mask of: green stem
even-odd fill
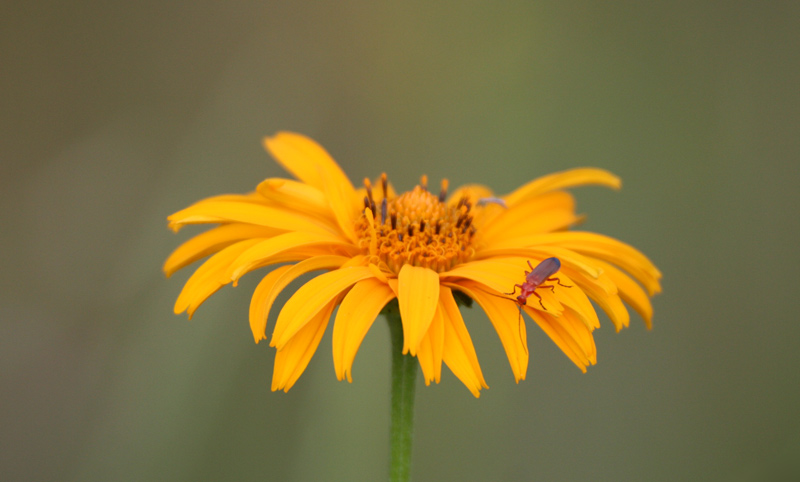
[[[410,470],[416,378],[418,367],[417,360],[411,356],[402,354],[403,342],[403,335],[402,324],[399,311],[396,305],[388,305],[384,312],[390,327],[392,346],[392,378],[390,448],[391,452],[390,465],[390,482],[407,482],[410,478]]]

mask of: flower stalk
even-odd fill
[[[390,448],[390,482],[407,482],[410,478],[411,454],[412,448],[415,390],[418,367],[417,359],[408,354],[403,355],[403,331],[400,313],[396,301],[389,303],[383,312],[389,324],[392,347],[392,369]]]

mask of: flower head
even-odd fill
[[[397,195],[384,173],[374,183],[365,178],[363,188],[355,188],[328,153],[311,139],[298,134],[283,132],[264,140],[265,147],[297,180],[273,178],[262,181],[253,194],[212,196],[168,217],[170,227],[176,231],[186,224],[214,224],[219,225],[185,242],[167,259],[164,268],[167,275],[209,255],[186,283],[175,304],[175,312],[192,314],[214,292],[249,272],[275,264],[255,288],[250,307],[250,325],[256,342],[266,338],[267,319],[277,295],[293,280],[307,273],[323,270],[294,293],[280,310],[269,344],[277,348],[272,388],[287,390],[297,381],[312,357],[337,305],[333,331],[333,358],[337,378],[352,381],[352,368],[359,345],[379,313],[393,299],[399,306],[404,338],[403,352],[418,357],[426,383],[440,380],[442,362],[476,395],[487,386],[456,300],[465,295],[480,304],[498,333],[517,381],[525,378],[529,359],[523,310],[583,372],[597,360],[592,331],[600,325],[591,299],[606,312],[618,331],[629,324],[629,315],[623,301],[640,314],[649,328],[653,311],[648,297],[660,291],[660,272],[645,256],[631,246],[599,234],[568,230],[582,219],[575,213],[573,197],[563,189],[592,183],[619,189],[620,179],[601,169],[581,168],[554,174],[531,181],[507,196],[496,197],[486,186],[467,185],[448,194],[448,182],[443,180],[437,192],[430,190],[425,175],[413,190]]]

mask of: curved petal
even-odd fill
[[[262,197],[257,191],[245,194],[226,194],[211,196],[196,202],[196,204],[207,202],[235,202],[244,203],[267,204],[267,200]]]
[[[339,227],[348,239],[355,241],[354,223],[357,215],[360,201],[351,183],[344,173],[324,148],[310,138],[299,134],[287,132],[280,132],[271,138],[265,138],[264,145],[281,165],[301,180],[323,192],[333,212]]]
[[[417,358],[423,373],[423,378],[427,386],[432,381],[439,383],[441,379],[441,374],[442,358],[444,342],[444,326],[441,312],[437,306],[428,330],[422,338],[417,353]]]
[[[334,323],[332,343],[334,366],[338,381],[345,378],[352,383],[352,366],[359,347],[369,329],[385,305],[391,300],[395,298],[395,294],[387,284],[376,278],[368,278],[356,283],[344,298],[338,310]]]
[[[489,260],[472,261],[458,266],[451,270],[440,274],[441,280],[452,281],[458,278],[463,278],[475,281],[492,289],[492,291],[507,295],[499,297],[516,304],[516,299],[510,294],[516,291],[515,284],[522,284],[525,280],[525,272],[528,268],[526,258],[494,258]],[[535,291],[542,299],[542,304],[538,304],[538,298],[532,304],[533,298],[529,299],[529,306],[535,309],[541,309],[543,304],[544,309],[557,316],[563,309],[559,301],[550,289],[539,289]],[[535,266],[539,259],[531,262]]]
[[[251,298],[249,310],[249,320],[251,329],[255,343],[259,343],[261,339],[266,339],[265,333],[269,312],[274,299],[270,300],[269,296],[275,284],[293,265],[284,265],[276,268],[269,272],[259,283],[256,287]]]
[[[338,229],[329,223],[307,216],[295,211],[269,206],[251,203],[223,201],[203,201],[168,216],[169,227],[175,231],[188,224],[196,224],[238,222],[273,228],[286,231],[296,231],[329,235],[340,235]]]
[[[288,250],[293,250],[303,247],[339,247],[352,248],[351,244],[335,236],[296,232],[279,235],[266,240],[262,240],[240,255],[230,266],[225,275],[225,281],[229,280],[236,281],[245,274],[255,269],[275,263],[274,257]]]
[[[527,259],[540,259],[555,256],[561,261],[562,265],[559,273],[564,274],[571,281],[562,284],[575,283],[580,288],[577,293],[568,293],[571,295],[584,296],[588,293],[593,300],[603,299],[601,305],[619,328],[627,316],[625,310],[619,311],[620,304],[610,301],[617,293],[617,287],[608,276],[604,276],[599,260],[581,255],[573,251],[553,246],[540,246],[529,248],[519,248],[495,249],[479,252],[479,259],[486,257],[506,257],[517,256]],[[589,311],[583,300],[575,300],[581,304],[570,305],[585,314],[591,326],[597,323],[596,313],[593,308]],[[568,290],[558,290],[563,294]]]
[[[569,192],[557,191],[536,196],[505,210],[491,221],[486,223],[480,232],[481,238],[489,245],[498,237],[505,238],[551,231],[567,227],[580,218],[574,214],[575,208],[574,198]]]
[[[409,353],[415,357],[421,340],[427,331],[434,316],[439,295],[439,277],[435,271],[427,268],[418,267],[406,264],[401,269],[398,275],[398,302],[402,320],[404,339],[403,354]]]
[[[598,280],[606,280],[606,284],[610,284],[615,288],[611,292],[601,289],[597,283],[587,282],[587,278],[577,277],[571,280],[603,309],[615,326],[617,332],[623,328],[628,326],[630,316],[622,301],[617,293],[616,287],[604,273]]]
[[[280,292],[290,283],[298,277],[309,272],[317,270],[337,268],[347,262],[349,258],[335,255],[325,255],[309,258],[294,265],[279,267],[265,276],[257,286],[252,296],[249,314],[250,324],[256,343],[266,338],[265,332],[269,313],[272,305]]]
[[[612,265],[599,260],[594,260],[595,263],[604,270],[604,274],[608,276],[613,283],[617,285],[620,298],[630,305],[643,319],[647,328],[652,329],[652,320],[653,309],[646,292],[633,280],[627,275]]]
[[[323,178],[325,190],[325,194],[339,227],[346,237],[355,243],[357,240],[354,227],[359,213],[359,201],[352,186],[346,178],[344,180],[337,179],[333,176],[327,176]]]
[[[277,320],[270,345],[277,347],[280,351],[292,337],[304,326],[332,299],[338,296],[357,282],[374,276],[371,270],[362,266],[342,268],[319,275],[302,286],[284,305]]]
[[[164,264],[163,270],[168,277],[180,269],[198,260],[218,251],[238,241],[256,238],[265,239],[282,232],[272,228],[247,224],[234,223],[215,227],[188,240],[178,247],[167,259]]]
[[[445,286],[440,286],[439,309],[443,317],[444,332],[443,361],[453,373],[471,392],[476,398],[480,396],[480,388],[489,388],[482,374],[474,347],[450,288]]]
[[[561,327],[578,349],[580,354],[591,364],[596,363],[596,346],[592,335],[593,329],[587,326],[573,310],[567,309],[562,316],[557,318],[549,315],[549,320]]]
[[[497,249],[493,248],[488,248],[477,251],[475,259],[479,260],[497,257],[519,257],[529,259],[545,259],[551,257],[557,257],[560,261],[562,265],[562,270],[572,270],[583,276],[597,279],[603,271],[594,266],[596,259],[585,257],[574,251],[555,246],[533,246],[525,248],[518,247]]]
[[[637,250],[631,246],[613,238],[595,233],[576,231],[567,231],[533,235],[495,243],[491,249],[496,249],[550,245],[554,245],[607,261],[625,270],[646,287],[651,296],[660,291],[660,283],[661,273],[650,260]]]
[[[325,179],[330,178],[339,182],[345,182],[349,190],[353,190],[352,185],[338,165],[324,148],[313,140],[300,134],[283,131],[272,137],[266,137],[263,141],[265,149],[270,152],[277,162],[298,179],[324,192]]]
[[[596,312],[585,292],[577,286],[577,284],[561,271],[552,277],[559,278],[559,284],[570,287],[563,290],[564,286],[555,290],[555,295],[560,302],[578,316],[588,329],[592,330],[600,327],[600,323]],[[557,286],[558,282],[548,282]]]
[[[513,373],[517,382],[525,379],[528,364],[529,356],[525,339],[525,324],[515,304],[491,295],[485,286],[470,280],[461,280],[455,283],[448,283],[448,285],[463,292],[478,302],[489,318],[496,330],[507,355]]]
[[[621,181],[618,177],[607,171],[595,168],[577,168],[552,174],[538,178],[526,184],[504,197],[508,206],[512,207],[532,197],[551,191],[591,184],[598,185],[603,185],[618,190],[621,186]]]
[[[555,281],[546,281],[537,287],[536,291],[542,298],[542,304],[529,297],[527,307],[533,310],[542,311],[541,304],[545,305],[545,309],[551,316],[558,317],[563,310],[567,307],[583,322],[590,331],[600,326],[595,310],[586,295],[564,271],[560,271],[550,277]],[[500,274],[505,270],[520,270],[522,265],[527,267],[528,258],[498,258],[478,264],[482,269],[490,269]],[[472,277],[476,281],[481,282],[481,278]],[[508,295],[511,301],[516,301]]]
[[[212,294],[227,283],[220,283],[220,274],[225,271],[236,257],[260,240],[244,240],[223,249],[204,262],[190,277],[185,284],[174,305],[174,312],[178,314],[186,310],[190,319],[198,307]]]
[[[300,182],[292,180],[277,178],[270,178],[261,182],[257,187],[257,191],[266,199],[287,208],[290,208],[298,212],[309,213],[324,219],[333,219],[333,214],[329,204],[322,191],[310,185]]]
[[[276,353],[272,384],[272,391],[281,390],[288,391],[295,383],[304,371],[316,350],[328,324],[331,314],[339,300],[338,296],[331,300]]]
[[[592,335],[582,322],[575,319],[566,312],[564,316],[557,318],[544,312],[526,309],[528,314],[582,372],[586,373],[586,367],[596,363],[596,349]]]

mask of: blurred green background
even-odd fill
[[[590,215],[584,228],[614,236],[643,250],[664,271],[664,292],[655,299],[654,330],[648,331],[634,314],[631,328],[617,335],[606,318],[597,334],[598,364],[583,376],[533,324],[528,331],[532,356],[527,380],[516,386],[499,341],[480,309],[464,314],[490,387],[476,400],[448,370],[439,385],[418,388],[414,480],[572,481],[795,480],[800,476],[800,375],[797,369],[800,208],[800,2],[305,2],[113,2],[9,2],[0,21],[0,383],[0,479],[7,481],[384,480],[387,469],[389,380],[388,328],[377,321],[356,358],[353,384],[335,381],[328,332],[304,376],[288,394],[269,392],[274,349],[253,343],[247,320],[249,297],[260,276],[252,275],[214,295],[191,320],[172,314],[172,305],[191,269],[165,281],[160,265],[173,248],[199,230],[167,231],[165,216],[211,194],[251,191],[262,178],[286,175],[261,149],[261,138],[282,129],[301,132],[324,144],[356,183],[385,171],[400,190],[410,188],[424,172],[434,185],[447,176],[452,186],[481,181],[503,194],[540,175],[577,166],[600,166],[623,177],[623,190],[577,189],[579,211]]]

